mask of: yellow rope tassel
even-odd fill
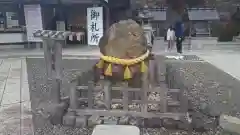
[[[106,76],[112,76],[112,64],[110,63],[104,73]]]
[[[95,65],[99,68],[103,68],[104,64],[104,60],[102,60],[100,59],[98,63]]]
[[[128,79],[132,78],[131,72],[128,66],[127,66],[124,72],[124,79]]]
[[[147,71],[147,67],[144,61],[142,61],[141,64],[141,72],[143,73]]]

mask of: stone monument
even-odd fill
[[[143,28],[133,20],[129,19],[130,20],[122,20],[117,23],[113,24],[101,39],[99,45],[100,51],[102,55],[101,59],[97,65],[98,69],[103,75],[107,77],[111,77],[111,80],[127,80],[131,81],[138,76],[138,72],[139,73],[147,71],[148,57],[150,53],[147,46],[147,41],[144,32]]]

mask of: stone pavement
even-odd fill
[[[0,135],[27,135],[27,134],[31,135],[32,133],[32,125],[30,100],[29,95],[29,91],[27,78],[26,67],[26,63],[24,58],[10,58],[8,59],[0,59]]]
[[[237,54],[233,53],[226,53],[222,52],[220,53],[215,53],[201,54],[197,54],[199,57],[215,66],[239,80],[240,80],[240,60],[239,62],[240,57],[240,53]]]

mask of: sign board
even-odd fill
[[[27,40],[31,42],[42,42],[41,38],[35,38],[33,35],[33,33],[37,30],[42,30],[43,28],[42,23],[42,19],[41,8],[40,4],[36,4],[34,5],[24,5],[24,12],[26,24],[27,36]]]
[[[16,17],[16,14],[18,13],[12,12],[6,12],[6,22],[7,28],[19,27],[17,26],[19,26],[18,17]]]
[[[56,21],[57,29],[57,31],[66,31],[65,26],[65,22],[63,21]]]
[[[87,21],[88,37],[88,44],[91,45],[98,45],[100,39],[103,35],[103,7],[90,7],[92,8],[87,8]]]

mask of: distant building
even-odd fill
[[[209,0],[178,0],[176,3],[176,0],[108,0],[108,4],[104,3],[105,0],[0,0],[0,44],[7,44],[28,42],[26,33],[26,29],[30,28],[25,26],[31,21],[39,19],[41,22],[32,23],[37,26],[32,26],[40,29],[40,24],[43,29],[63,30],[67,30],[79,32],[87,32],[87,20],[86,16],[88,7],[99,6],[104,6],[104,29],[106,29],[109,25],[122,19],[133,18],[136,16],[143,6],[148,5],[154,17],[153,16],[152,24],[155,29],[155,35],[158,37],[163,37],[165,33],[165,29],[170,25],[179,20],[186,22],[185,26],[189,27],[188,34],[193,28],[200,33],[207,33],[203,32],[205,28],[195,29],[195,27],[206,27],[206,29],[211,30],[209,29],[213,20],[222,19],[222,15],[227,15],[228,8],[222,8],[225,4],[213,3]],[[33,5],[36,4],[40,6],[40,11],[34,11],[35,13],[40,12],[40,17],[32,15],[32,18],[27,17],[24,8],[27,5]],[[86,35],[81,41],[77,41],[75,37],[70,39],[74,41],[68,40],[68,43],[79,44],[86,44]],[[198,17],[197,21],[194,14],[206,17],[204,18]],[[214,8],[214,4],[220,7]],[[211,10],[209,10],[205,7],[210,7]],[[211,11],[211,15],[207,13]],[[224,6],[227,7],[232,4]],[[33,13],[32,10],[29,15]],[[202,18],[202,20],[198,19]]]
[[[25,25],[25,23],[23,8],[23,3],[20,1],[22,0],[0,0],[0,43],[4,43],[19,42],[23,42],[24,40],[24,29],[25,28],[21,27]]]
[[[28,28],[29,21],[33,21],[39,19],[43,22],[36,22],[33,27],[37,28],[41,26],[44,29],[50,29],[54,30],[59,29],[63,30],[63,29],[72,31],[81,32],[86,32],[87,24],[87,20],[86,16],[88,7],[99,6],[104,6],[101,0],[0,0],[0,44],[8,44],[28,42],[26,33]],[[105,24],[110,24],[122,19],[124,19],[128,16],[130,7],[130,0],[108,0],[109,14],[108,16],[106,8],[105,6],[104,9],[104,30],[107,26]],[[29,16],[26,16],[26,8],[24,9],[27,5],[31,8],[31,5],[39,5],[40,9],[40,15],[41,17],[33,15],[31,19]],[[67,41],[70,43],[82,44],[86,44],[86,39],[81,41],[76,41],[74,36],[74,41]],[[37,11],[29,11],[29,15],[34,13],[37,14]],[[109,16],[109,19],[105,18]]]
[[[153,27],[155,30],[155,36],[158,37],[163,37],[166,35],[166,31],[167,29],[170,25],[174,26],[174,24],[178,21],[182,21],[184,24],[185,32],[185,36],[200,36],[207,37],[211,36],[211,27],[215,22],[220,21],[220,17],[217,8],[211,5],[207,5],[208,2],[205,0],[195,0],[197,1],[189,0],[177,0],[179,1],[173,0],[136,0],[135,3],[135,7],[138,12],[141,12],[141,7],[147,5],[149,9],[153,15],[152,23]]]

